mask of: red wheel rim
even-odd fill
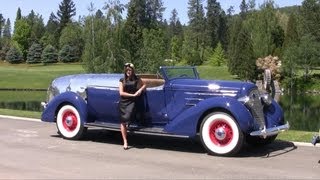
[[[225,120],[222,119],[220,120],[221,119],[217,120],[210,125],[209,131],[209,135],[211,140],[215,145],[220,146],[226,146],[232,141],[233,137],[233,131],[231,127]]]
[[[77,126],[78,122],[77,120],[77,116],[71,111],[67,111],[63,114],[62,121],[63,127],[68,131],[70,132],[75,130]]]

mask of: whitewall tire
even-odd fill
[[[228,156],[236,154],[241,148],[243,144],[243,134],[234,118],[228,114],[223,112],[215,112],[207,115],[202,122],[200,129],[200,135],[201,141],[204,147],[205,147],[209,154],[215,154],[223,156]]]
[[[84,132],[84,126],[82,122],[78,111],[74,106],[70,105],[65,105],[61,107],[57,115],[57,123],[56,121],[57,128],[59,132],[64,138],[69,139],[75,139],[73,140],[79,139],[81,138]]]

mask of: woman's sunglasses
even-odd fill
[[[127,67],[134,68],[134,65],[131,63],[127,63],[123,66]]]

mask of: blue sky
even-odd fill
[[[19,6],[24,17],[29,14],[31,10],[43,16],[45,25],[51,12],[56,13],[58,9],[59,5],[62,0],[4,0],[0,0],[1,4],[0,11],[6,19],[10,18],[11,23],[13,24],[16,17],[16,13]],[[187,13],[188,7],[188,0],[163,0],[166,10],[164,14],[165,19],[169,20],[172,11],[175,7],[177,9],[179,18],[182,23],[187,23],[188,21]],[[76,5],[77,12],[76,19],[80,15],[89,15],[88,6],[92,1],[97,9],[101,9],[108,0],[72,0]],[[230,6],[234,6],[237,13],[239,10],[239,6],[242,0],[220,0],[219,2],[224,10],[227,10]],[[280,7],[295,5],[301,5],[303,0],[275,0],[275,4]],[[265,0],[256,0],[257,6],[261,5]],[[119,0],[125,4],[129,2],[129,0]],[[206,6],[206,0],[202,0],[204,1],[204,6]]]

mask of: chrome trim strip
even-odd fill
[[[222,96],[220,95],[225,96],[230,96],[234,97],[238,94],[228,93],[223,93],[219,92],[211,93],[197,92],[185,92],[185,94],[190,95],[200,95],[207,96],[205,95],[210,96]]]
[[[287,130],[290,128],[289,122],[288,122],[284,125],[283,125],[271,128],[265,129],[265,128],[262,130],[254,131],[249,134],[252,136],[261,136],[265,138],[269,136],[275,135],[279,133],[280,132]]]
[[[106,86],[105,86],[91,85],[86,86],[89,88],[102,89],[117,89],[120,87]]]
[[[192,101],[192,100],[201,101],[205,99],[200,98],[185,98],[185,100]]]
[[[196,106],[196,104],[192,103],[186,103],[185,106]]]

